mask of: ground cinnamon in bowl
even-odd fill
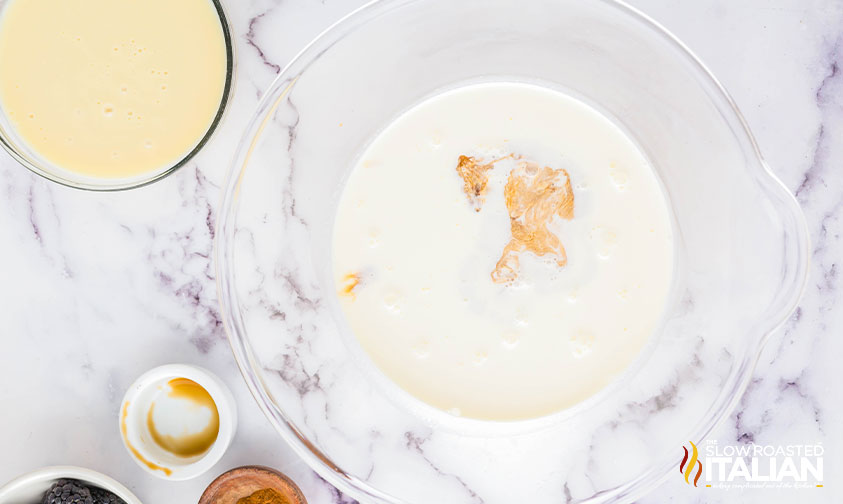
[[[247,497],[242,498],[237,501],[237,504],[293,504],[278,492],[271,488],[266,488],[257,491]]]
[[[306,499],[296,484],[285,475],[271,468],[260,466],[244,466],[227,471],[214,480],[201,496],[198,504],[308,504]]]

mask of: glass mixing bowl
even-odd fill
[[[803,217],[794,198],[768,170],[741,115],[718,82],[684,46],[649,18],[617,1],[543,0],[395,0],[370,3],[327,30],[288,65],[265,95],[243,139],[227,180],[218,234],[217,269],[223,318],[238,363],[256,399],[283,438],[327,481],[362,502],[393,503],[627,502],[651,489],[677,469],[688,441],[700,442],[732,410],[747,385],[763,342],[793,311],[806,281],[809,242]],[[453,417],[418,402],[387,381],[361,353],[340,311],[331,274],[331,240],[338,197],[360,151],[392,119],[430,95],[462,84],[495,80],[535,82],[560,89],[593,104],[627,131],[653,163],[670,202],[674,218],[677,260],[674,289],[661,327],[634,366],[600,394],[568,410],[537,420],[499,424]]]
[[[180,159],[171,165],[130,177],[122,178],[93,177],[68,170],[48,160],[31,147],[17,132],[11,120],[0,106],[0,144],[15,160],[34,173],[54,182],[73,188],[95,191],[118,191],[132,189],[144,186],[165,178],[187,164],[210,140],[222,122],[228,104],[232,97],[234,76],[235,56],[230,24],[221,0],[211,0],[220,20],[223,34],[226,54],[226,68],[225,81],[221,100],[213,119],[207,130],[192,149]],[[0,17],[7,5],[16,0],[0,0]]]

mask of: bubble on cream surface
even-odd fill
[[[357,341],[381,372],[411,395],[450,414],[469,418],[508,420],[537,417],[567,408],[599,392],[637,358],[658,325],[672,284],[673,248],[668,205],[651,165],[619,127],[587,105],[559,92],[529,84],[489,83],[463,87],[434,96],[399,116],[362,153],[341,196],[335,224],[333,245],[334,275],[342,309]]]

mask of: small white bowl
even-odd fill
[[[72,479],[77,480],[89,486],[101,488],[115,494],[128,504],[142,504],[140,500],[124,486],[108,476],[95,471],[79,467],[67,466],[54,466],[40,469],[20,476],[9,482],[0,488],[0,504],[25,504],[40,503],[48,490],[59,479]]]
[[[152,369],[136,380],[127,391],[122,402],[119,414],[119,423],[122,441],[130,455],[140,467],[151,474],[164,479],[177,481],[191,479],[205,472],[218,462],[229,446],[236,432],[237,418],[235,402],[231,392],[221,380],[205,369],[191,365],[179,364],[171,364]],[[180,457],[165,450],[154,442],[147,426],[147,417],[152,403],[165,387],[169,381],[177,378],[185,378],[193,381],[205,389],[216,404],[219,417],[219,431],[216,440],[205,453],[190,457]]]

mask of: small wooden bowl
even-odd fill
[[[228,471],[219,476],[209,485],[201,496],[198,504],[236,504],[239,499],[249,496],[261,489],[271,488],[277,491],[292,504],[307,504],[306,500],[298,486],[283,474],[271,468],[260,466],[242,466]]]

